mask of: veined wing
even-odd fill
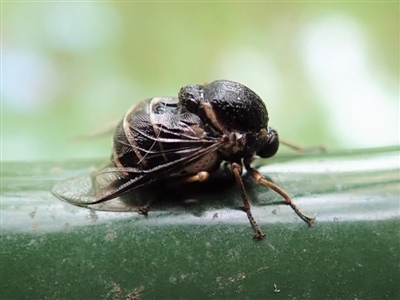
[[[101,203],[120,196],[132,190],[154,182],[178,172],[198,159],[215,151],[222,145],[221,139],[216,135],[206,131],[199,117],[190,113],[178,111],[177,100],[169,98],[153,98],[141,103],[127,112],[124,118],[117,127],[115,133],[112,160],[89,177],[72,180],[56,185],[53,191],[59,198],[77,205],[85,206]]]

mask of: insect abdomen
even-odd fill
[[[112,160],[117,168],[128,168],[136,170],[136,174],[141,172],[145,173],[189,155],[191,155],[204,146],[202,142],[204,130],[203,125],[199,117],[186,111],[179,112],[178,100],[173,98],[162,98],[159,97],[146,100],[132,107],[126,114],[115,130]],[[198,149],[193,147],[194,144],[198,145]]]

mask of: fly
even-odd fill
[[[245,212],[255,232],[254,239],[262,239],[265,235],[251,213],[251,209],[242,179],[243,166],[256,182],[270,188],[282,196],[300,218],[310,226],[314,220],[301,212],[286,192],[265,178],[255,169],[249,165],[255,157],[269,158],[276,154],[280,143],[277,131],[268,126],[268,114],[265,104],[257,94],[242,84],[225,80],[217,80],[204,85],[189,85],[181,88],[177,98],[157,97],[145,100],[131,107],[116,127],[114,132],[112,154],[109,162],[90,177],[72,179],[58,184],[52,189],[53,193],[62,200],[81,206],[96,205],[119,197],[132,190],[142,187],[167,187],[171,189],[193,182],[205,182],[225,161],[229,164],[242,198]],[[141,213],[147,214],[154,198],[138,209]]]

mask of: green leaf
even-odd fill
[[[134,212],[97,211],[75,206],[61,201],[51,194],[50,190],[55,183],[70,177],[89,173],[102,161],[35,162],[2,162],[1,219],[1,299],[219,299],[400,299],[399,250],[399,169],[400,147],[387,148],[318,154],[290,154],[256,162],[262,174],[285,190],[304,213],[317,216],[315,224],[310,228],[272,191],[255,183],[245,174],[244,178],[254,216],[268,237],[260,241],[252,240],[253,231],[245,213],[240,208],[242,201],[231,175],[224,170],[212,183],[198,186],[188,194],[167,196],[152,208],[147,218]]]

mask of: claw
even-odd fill
[[[253,235],[253,239],[257,240],[261,240],[262,239],[266,236],[263,232],[259,231],[258,231]]]

